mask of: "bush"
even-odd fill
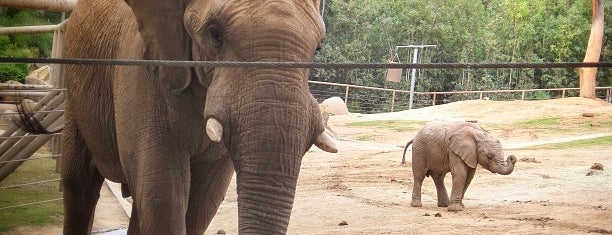
[[[4,83],[10,80],[16,81],[22,83],[26,82],[25,81],[25,77],[27,76],[27,72],[28,70],[26,65],[24,64],[0,64],[0,82]]]

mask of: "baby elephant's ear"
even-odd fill
[[[143,59],[150,60],[176,60],[185,61],[190,59],[190,41],[183,25],[183,16],[187,1],[185,0],[172,1],[164,0],[124,0],[131,8],[136,18],[139,33],[143,40],[145,49],[143,53]],[[186,68],[161,66],[154,69],[163,84],[169,89],[173,91],[181,91],[187,87],[191,81],[190,69]]]
[[[477,164],[477,160],[478,148],[477,143],[474,137],[473,128],[467,127],[463,127],[451,135],[449,139],[449,147],[451,151],[461,157],[461,158],[468,166],[472,168],[476,168]]]

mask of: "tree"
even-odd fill
[[[601,54],[604,32],[604,0],[592,0],[592,22],[591,31],[585,55],[584,62],[598,62]],[[595,90],[597,67],[591,68],[579,68],[580,94],[581,97],[590,98],[595,98]]]

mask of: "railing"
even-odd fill
[[[403,110],[407,110],[409,106],[408,99],[411,91],[383,88],[371,87],[347,84],[343,84],[315,81],[309,81],[311,92],[319,101],[333,96],[342,97],[351,112],[369,113],[390,112]],[[464,100],[477,99],[512,100],[534,100],[569,97],[576,97],[579,93],[579,88],[550,88],[548,89],[529,89],[507,90],[465,91],[435,92],[414,92],[416,105],[412,107],[424,107]],[[612,103],[612,87],[596,87],[596,91],[597,97]]]

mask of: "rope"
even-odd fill
[[[48,180],[34,182],[21,184],[13,185],[8,186],[0,187],[0,189],[5,189],[16,188],[26,186],[41,184],[52,182],[55,182],[61,180],[61,178],[56,179]]]
[[[42,201],[41,201],[30,203],[23,204],[11,206],[0,208],[0,210],[15,208],[20,207],[26,206],[39,204],[51,202],[63,200],[63,198],[55,198],[57,199],[53,199]]]
[[[0,57],[0,63],[39,63],[62,64],[89,65],[118,65],[141,66],[159,66],[182,67],[245,67],[268,68],[311,68],[334,69],[387,69],[391,68],[412,69],[469,69],[534,68],[568,68],[591,67],[612,67],[612,62],[557,62],[535,63],[427,63],[417,64],[395,63],[339,63],[295,62],[242,62],[220,61],[181,61],[159,60],[128,60],[106,59],[79,59],[57,58],[22,58]]]
[[[44,159],[60,157],[62,155],[58,154],[54,154],[56,155],[52,155],[41,157],[33,157],[25,159],[14,160],[0,161],[0,164],[8,163],[13,162],[23,162],[31,160],[35,160]],[[3,188],[1,187],[0,187],[1,190]]]

